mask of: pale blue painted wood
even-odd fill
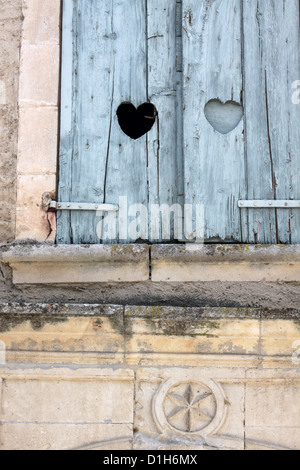
[[[248,199],[300,199],[300,152],[299,148],[300,136],[300,107],[292,103],[292,84],[300,75],[299,20],[299,0],[260,0],[256,1],[244,0],[244,59],[246,138],[246,152],[248,183]],[[300,210],[272,209],[255,210],[251,208],[248,212],[249,231],[244,240],[253,243],[300,243]]]
[[[72,182],[70,177],[71,173],[71,168],[73,149],[73,135],[72,131],[73,127],[72,117],[73,101],[73,52],[74,46],[73,42],[75,38],[73,31],[73,0],[64,0],[63,4],[62,39],[63,44],[62,53],[61,93],[60,145],[59,162],[59,184],[57,197],[59,201],[68,201],[71,193],[71,186]],[[71,212],[57,212],[57,243],[71,243],[72,239],[71,216]]]
[[[127,204],[142,204],[149,210],[152,203],[171,205],[179,201],[192,204],[203,203],[205,207],[206,242],[300,243],[300,210],[238,209],[238,199],[300,199],[300,118],[300,106],[292,103],[292,83],[300,78],[299,29],[299,0],[213,0],[86,0],[63,0],[63,37],[60,166],[58,199],[62,201],[118,204],[120,196],[127,197]],[[160,118],[147,135],[134,142],[122,132],[115,112],[122,101],[130,101],[136,106],[148,100],[156,105]],[[57,243],[99,243],[99,216],[93,213],[61,212],[58,216]],[[104,242],[122,243],[148,237],[146,233],[139,233],[130,237],[121,229],[115,234],[111,233]],[[229,101],[243,105],[244,116],[233,130],[226,128],[242,110],[231,103],[218,114],[219,103]],[[118,217],[129,225],[135,218],[135,212],[125,216],[122,210]],[[150,239],[154,242],[163,242],[163,236],[153,237],[150,229]]]
[[[176,136],[177,132],[176,109],[177,84],[176,63],[176,17],[177,7],[176,0],[149,0],[147,6],[148,22],[147,26],[148,44],[148,95],[149,99],[159,111],[159,117],[155,126],[149,133],[147,139],[148,165],[149,191],[149,203],[150,209],[155,205],[167,204],[171,208],[178,201],[177,176],[178,172]],[[151,226],[151,221],[156,220],[153,210],[149,230],[151,241],[169,240],[164,236],[162,222],[163,218],[159,217],[160,225],[157,237]],[[174,227],[171,221],[171,217],[166,217],[170,223],[170,235],[172,240],[174,236]]]
[[[117,107],[124,101],[131,101],[137,105],[146,101],[146,65],[145,28],[145,3],[136,1],[129,10],[127,1],[106,0],[99,2],[91,0],[77,0],[73,6],[73,34],[74,38],[73,53],[73,116],[72,129],[73,141],[71,171],[61,173],[60,181],[70,180],[71,191],[67,198],[73,202],[86,202],[118,204],[119,196],[128,197],[128,204],[134,202],[145,203],[147,196],[147,184],[145,138],[135,142],[125,136],[118,125],[116,113]],[[97,243],[101,234],[101,218],[94,213],[80,213],[72,210],[71,217],[72,243]],[[114,241],[120,241],[117,236]]]
[[[128,206],[141,204],[148,210],[152,202],[167,203],[177,200],[176,145],[176,55],[175,24],[176,0],[160,1],[148,0],[104,0],[100,2],[95,0],[64,0],[64,21],[63,54],[60,171],[59,198],[64,201],[119,204],[119,197],[126,198]],[[122,132],[117,119],[116,110],[122,102],[129,101],[137,106],[150,99],[162,115],[148,135],[134,141]],[[92,213],[73,212],[58,215],[58,243],[99,243],[99,223],[101,218]],[[148,233],[126,236],[126,227],[120,225],[116,234],[110,234],[103,242],[128,242],[147,237]],[[126,223],[135,225],[136,213],[128,213]],[[119,217],[124,221],[123,210]]]
[[[204,204],[205,216],[205,240],[210,241],[232,242],[241,240],[241,221],[238,200],[245,197],[244,135],[244,124],[242,119],[233,131],[225,135],[217,131],[207,120],[205,114],[205,106],[212,100],[219,100],[223,103],[233,101],[242,105],[243,76],[242,71],[242,47],[241,22],[242,16],[240,0],[183,0],[183,96],[185,194],[186,204]]]
[[[280,209],[237,209],[237,199],[300,199],[300,148],[300,107],[292,103],[292,83],[300,76],[299,57],[299,0],[245,0],[241,2],[237,0],[183,0],[184,115],[184,138],[185,194],[187,202],[196,201],[205,205],[206,241],[234,241],[250,243],[300,243],[300,211]],[[236,128],[227,134],[222,134],[232,118],[222,123],[227,114],[218,105],[207,110],[205,105],[209,99],[225,101],[232,100],[244,106],[244,118]]]

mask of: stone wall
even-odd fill
[[[0,0],[0,119],[1,124],[0,223],[0,449],[7,449],[240,449],[300,449],[300,410],[298,398],[300,383],[299,270],[300,256],[298,247],[211,247],[193,252],[183,246],[150,248],[114,247],[97,248],[55,247],[55,215],[43,211],[42,194],[56,189],[59,76],[60,0]],[[136,252],[144,253],[142,258],[137,258]]]
[[[1,127],[0,192],[0,253],[7,251],[6,242],[21,243],[21,252],[23,243],[53,243],[55,239],[55,215],[44,212],[42,208],[42,195],[46,192],[55,192],[56,187],[59,88],[60,24],[61,0],[13,0],[8,2],[1,1],[1,20],[3,24],[1,50],[2,98],[7,104],[0,104],[1,119],[5,119],[5,126]],[[276,307],[293,308],[297,307],[300,299],[299,284],[295,278],[287,282],[280,276],[276,281],[266,276],[264,280],[249,279],[241,283],[238,277],[212,281],[208,279],[195,281],[187,272],[183,279],[179,265],[179,279],[167,282],[151,279],[138,282],[128,282],[69,285],[16,285],[12,283],[12,270],[7,263],[0,264],[0,294],[2,301],[35,302],[74,302],[144,304],[159,305],[163,304],[193,306],[261,307],[268,308]]]
[[[85,449],[188,450],[217,449],[250,450],[300,449],[300,404],[298,399],[300,383],[300,311],[252,309],[143,307],[104,305],[39,304],[7,305],[1,304],[0,309],[0,341],[3,347],[0,370],[1,400],[1,449]]]
[[[17,157],[18,121],[18,102],[19,68],[21,40],[22,16],[22,0],[1,0],[0,3],[0,244],[14,240],[15,231],[16,193],[17,183],[16,179]]]

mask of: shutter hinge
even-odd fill
[[[296,208],[300,208],[300,201],[298,200],[240,200],[238,203],[238,207],[241,208],[291,208],[289,209]]]
[[[111,212],[116,212],[120,209],[119,208],[118,206],[113,204],[81,203],[61,202],[51,201],[49,205],[49,210],[55,210],[59,211],[63,210],[76,211],[90,211]]]

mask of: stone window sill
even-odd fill
[[[156,245],[152,246],[144,245],[37,245],[21,244],[10,246],[3,246],[0,252],[0,261],[13,269],[13,284],[75,284],[133,282],[151,281],[156,282],[199,282],[220,281],[243,282],[300,282],[300,246],[264,245]]]

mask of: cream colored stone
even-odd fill
[[[276,348],[266,352],[262,349],[261,320],[255,319],[238,318],[238,312],[243,318],[243,312],[232,309],[205,309],[168,307],[137,307],[127,306],[123,316],[123,307],[107,306],[64,305],[56,306],[37,304],[35,309],[29,304],[11,306],[3,304],[0,309],[2,324],[0,338],[6,345],[8,362],[53,362],[66,361],[84,363],[84,352],[88,353],[86,359],[87,363],[98,363],[99,361],[145,365],[195,366],[243,367],[254,368],[258,366],[283,368],[288,367],[297,368],[297,364],[292,364],[294,342],[289,345],[289,356],[286,350],[282,356],[282,346],[279,338]],[[124,246],[123,250],[116,252],[113,246],[93,246],[88,249],[80,246],[71,247],[59,246],[25,246],[3,251],[2,261],[10,263],[17,272],[19,264],[25,273],[42,255],[45,267],[49,265],[49,260],[65,264],[70,256],[74,256],[74,265],[96,264],[105,271],[108,259],[122,270],[122,264],[147,261],[147,250],[136,246],[132,247]],[[270,326],[264,334],[263,341],[270,342],[275,340],[272,327],[273,320],[262,320]],[[294,320],[276,320],[291,329],[291,340],[294,340]],[[256,308],[247,312],[255,318]]]
[[[91,307],[87,306],[80,309],[81,315],[76,314],[77,307],[70,305],[62,306],[57,309],[41,305],[39,310],[44,310],[44,313],[30,313],[30,306],[15,309],[19,312],[5,317],[1,316],[0,346],[2,341],[6,348],[8,362],[25,362],[48,363],[66,362],[73,363],[114,363],[123,362],[124,347],[123,328],[123,308],[116,306]]]
[[[56,174],[57,166],[57,143],[58,121],[58,112],[56,107],[43,107],[39,108],[20,108],[20,122],[18,148],[18,159],[17,168],[19,174]]]
[[[267,320],[261,322],[261,345],[263,353],[268,356],[277,355],[287,356],[291,358],[295,350],[293,346],[298,340],[300,346],[300,326],[299,321],[279,320]]]
[[[279,373],[281,369],[285,369],[289,368],[291,369],[295,369],[299,368],[299,364],[294,363],[292,359],[294,359],[289,355],[287,356],[264,356],[260,359],[259,363],[261,368],[266,369],[278,368],[277,369]]]
[[[18,180],[17,194],[16,225],[16,240],[33,240],[41,242],[48,241],[53,241],[55,234],[55,218],[48,219],[48,214],[43,211],[41,206],[42,196],[44,192],[50,192],[55,190],[56,183],[56,179],[55,175],[19,175]],[[51,219],[51,228],[49,223]]]
[[[193,251],[189,246],[156,246],[152,247],[152,281],[157,282],[210,282],[214,281],[233,282],[276,282],[281,281],[285,282],[300,281],[300,253],[299,246],[286,246],[214,245],[197,246]]]
[[[0,426],[1,436],[0,450],[100,450],[131,450],[133,432],[132,425],[119,423],[120,424],[101,424],[85,423],[55,424],[39,423],[35,424],[31,423],[18,423],[14,424],[4,423]]]
[[[108,334],[94,335],[86,333],[74,333],[64,334],[56,333],[48,334],[43,332],[39,333],[25,332],[22,334],[7,334],[1,335],[2,340],[6,343],[7,352],[12,351],[20,351],[20,356],[23,349],[25,351],[54,352],[58,352],[62,354],[69,352],[78,353],[104,353],[106,354],[123,353],[123,339],[120,335],[114,334]]]
[[[31,272],[27,272],[25,264],[14,264],[14,284],[36,284],[39,279],[42,284],[74,284],[89,283],[132,282],[142,282],[148,274],[145,269],[144,265],[139,265],[135,263],[121,263],[113,265],[109,263],[102,263],[100,266],[96,263],[87,263],[84,265],[76,265],[76,263],[68,263],[58,269],[57,264],[51,263],[40,265],[31,265]]]
[[[133,418],[133,382],[117,380],[110,381],[108,376],[104,381],[96,378],[88,381],[79,379],[73,380],[67,380],[63,377],[59,377],[55,380],[36,380],[32,379],[22,380],[4,380],[2,399],[2,422],[35,422],[64,423],[115,423],[132,424]]]
[[[60,16],[60,0],[24,0],[24,4],[23,11],[24,15],[23,32],[23,37],[22,39],[24,44],[59,44],[59,38],[60,30],[59,32]]]
[[[0,446],[1,450],[34,450],[111,449],[128,449],[132,448],[133,422],[133,401],[134,391],[133,372],[125,368],[120,370],[84,368],[77,369],[63,368],[30,368],[18,369],[1,367],[0,372],[0,387],[2,409],[1,410]]]
[[[124,364],[124,353],[115,353],[106,351],[104,352],[90,352],[85,350],[80,352],[76,351],[67,352],[61,351],[33,351],[11,350],[6,352],[6,363],[8,364],[12,363],[16,364],[20,363],[25,364],[49,364],[53,365],[68,364],[88,366],[102,365],[113,366],[118,366]]]
[[[246,428],[245,439],[245,450],[300,450],[300,427],[291,427],[287,426],[283,427],[273,426],[275,427],[262,426],[264,427],[256,427]]]
[[[241,338],[246,344],[249,337],[260,337],[260,331],[264,332],[264,338],[294,336],[297,326],[294,320],[260,320],[272,316],[272,311],[248,310],[253,319],[249,321],[241,310],[233,309],[205,309],[168,307],[144,307],[65,304],[0,304],[1,340],[6,346],[6,362],[0,370],[0,388],[2,409],[0,417],[1,425],[0,440],[2,449],[104,449],[130,449],[134,433],[134,448],[140,450],[245,449],[300,449],[299,432],[300,407],[297,399],[300,387],[300,369],[283,369],[283,363],[288,359],[272,350],[265,356],[248,352],[239,355],[237,351],[225,353],[189,353],[188,330],[181,338],[174,335],[184,318],[188,328],[193,325],[195,336],[190,338],[192,342],[211,325],[213,330],[222,332],[222,340]],[[147,336],[151,337],[155,352],[144,352]],[[25,245],[24,257],[35,256],[39,248],[30,249]],[[117,255],[108,246],[100,248],[115,260]],[[260,366],[268,359],[275,369],[267,369]],[[106,369],[105,364],[116,364],[116,370]],[[130,351],[129,344],[136,344],[138,352]],[[62,363],[71,363],[71,368],[61,368]],[[12,361],[22,362],[19,367],[13,366]],[[295,310],[289,314],[296,319],[298,314]],[[97,364],[97,368],[87,367],[88,363]],[[33,368],[28,362],[42,364]],[[145,363],[143,369],[135,367]],[[62,261],[67,253],[61,253]],[[211,335],[214,342],[218,336]],[[94,257],[93,248],[89,256]],[[54,251],[50,249],[47,256]]]
[[[54,242],[56,227],[56,219],[55,214],[47,214],[40,209],[40,201],[43,193],[56,190],[57,147],[59,82],[60,36],[59,28],[60,20],[60,0],[54,0],[50,2],[46,0],[23,0],[23,7],[24,20],[22,38],[19,90],[19,103],[20,111],[18,157],[18,181],[16,231],[16,239]],[[42,178],[51,173],[53,178]],[[33,182],[32,174],[36,175]]]
[[[149,247],[140,245],[125,245],[117,247],[113,245],[98,245],[92,245],[87,248],[78,245],[34,246],[28,246],[25,251],[24,246],[7,251],[3,255],[3,260],[13,265],[13,283],[18,284],[62,284],[108,282],[141,282],[149,279]],[[47,214],[44,214],[47,222]],[[38,240],[42,237],[40,233]]]
[[[175,442],[179,448],[186,446],[191,449],[200,444],[217,448],[227,448],[242,449],[244,444],[244,390],[243,379],[246,373],[241,369],[232,370],[228,369],[182,368],[152,369],[138,369],[137,374],[135,426],[137,431],[134,447],[138,449],[145,449],[149,448],[166,449]],[[212,394],[218,406],[204,425],[201,420],[201,415],[197,410],[204,411],[207,398],[202,399],[205,388]],[[194,403],[190,416],[186,402]],[[226,384],[221,383],[226,376]],[[164,442],[169,445],[164,446],[160,443]],[[184,392],[189,389],[189,393]]]
[[[58,45],[29,45],[23,44],[21,55],[21,70],[20,77],[19,100],[20,106],[58,106],[59,64],[59,58],[60,54]]]
[[[0,80],[0,105],[6,105],[7,103],[6,85],[4,81],[2,80]]]
[[[277,379],[270,383],[266,384],[262,381],[255,384],[247,383],[246,392],[246,428],[259,427],[280,428],[299,427],[300,411],[299,397],[300,377],[299,382],[296,384],[287,380],[281,382]],[[300,433],[299,435],[299,450],[300,448]]]
[[[126,352],[131,352],[136,353],[140,352],[173,354],[183,352],[190,354],[194,353],[203,354],[249,354],[251,355],[259,353],[259,321],[255,320],[209,320],[205,319],[196,321],[182,320],[180,321],[165,319],[162,315],[160,319],[140,318],[127,319],[127,327],[131,333],[126,344]],[[164,339],[168,335],[168,342]]]
[[[289,282],[300,282],[300,262],[292,266],[281,264],[276,264],[270,265],[243,263],[231,265],[228,263],[210,263],[207,265],[197,264],[195,263],[192,267],[182,263],[168,263],[163,261],[153,264],[152,279],[155,282],[205,282],[220,281],[225,282],[229,279],[233,282],[276,282],[280,281]]]
[[[138,449],[147,449],[176,450],[190,450],[199,448],[243,450],[245,446],[248,450],[257,449],[267,450],[284,449],[300,449],[299,418],[299,404],[297,400],[300,384],[300,370],[295,376],[295,372],[288,370],[278,372],[276,369],[268,371],[256,369],[251,370],[218,368],[196,368],[182,369],[178,367],[166,369],[138,369],[137,377],[135,427],[137,431],[134,447]],[[174,430],[173,435],[165,418],[161,418],[158,413],[165,412],[164,401],[168,393],[174,393],[174,408],[177,402],[177,417],[176,426],[180,425],[181,418],[183,427],[187,425],[188,421],[184,422],[184,412],[180,413],[180,406],[184,409],[184,400],[188,399],[189,395],[183,395],[181,405],[179,393],[188,383],[203,383],[210,378],[222,388],[227,406],[227,411],[220,427],[217,431],[201,440],[197,437],[197,433],[185,433]],[[167,435],[164,436],[164,427],[167,427]],[[182,388],[174,386],[178,382]],[[156,409],[157,405],[161,408],[159,412]],[[174,413],[169,413],[170,420]]]
[[[26,320],[18,325],[14,326],[14,318],[11,319],[11,327],[9,331],[0,333],[0,339],[5,343],[9,361],[13,352],[15,361],[17,353],[24,363],[26,359],[26,352],[30,353],[29,357],[32,361],[32,353],[37,352],[41,354],[41,359],[35,362],[45,361],[45,353],[51,357],[51,353],[59,353],[62,359],[67,353],[78,354],[82,357],[84,363],[84,352],[87,354],[104,354],[112,360],[115,354],[122,354],[124,350],[124,340],[122,334],[113,328],[112,324],[118,324],[118,319],[116,315],[109,318],[98,317],[94,318],[65,318],[53,319],[49,318],[47,323],[44,319],[44,324],[37,318],[30,321]]]
[[[124,355],[124,359],[126,364],[134,366],[165,366],[174,367],[175,365],[179,367],[228,367],[236,368],[243,367],[254,368],[259,366],[261,362],[260,357],[251,355],[223,354],[203,354],[197,353],[193,354],[175,353],[148,353],[142,350],[140,353],[126,352]],[[275,360],[272,364],[276,363]]]

